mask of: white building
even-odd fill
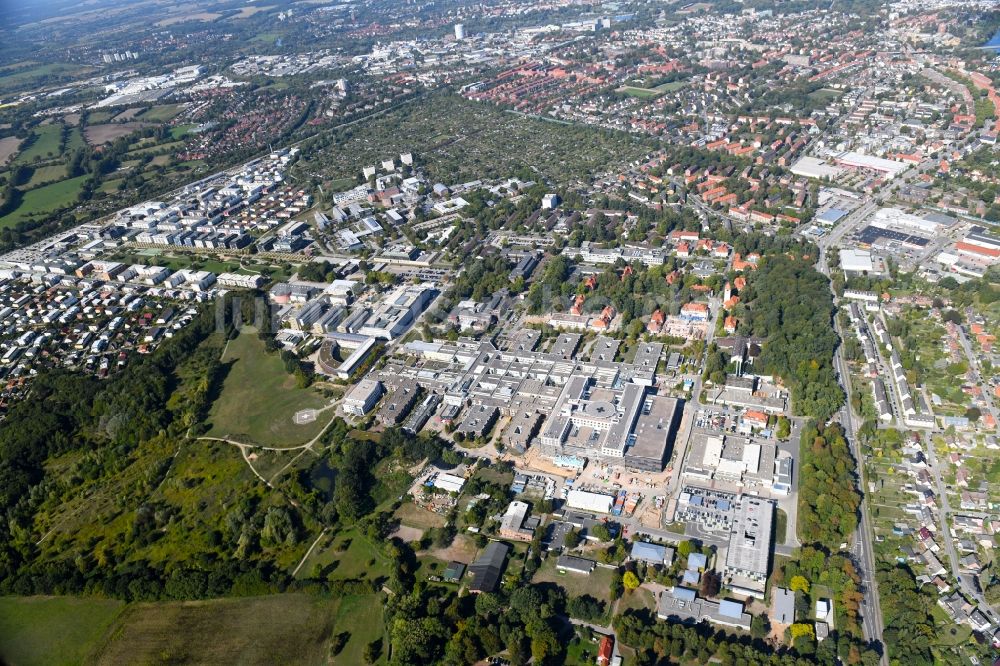
[[[862,273],[869,273],[873,272],[874,268],[870,252],[866,250],[860,250],[845,248],[840,250],[840,262],[842,270],[850,272]]]
[[[343,407],[345,412],[357,416],[363,416],[372,409],[381,397],[383,392],[383,388],[380,381],[366,378],[359,382],[357,386],[348,393],[344,400]]]
[[[610,513],[615,499],[614,496],[580,490],[571,490],[567,496],[566,505],[571,508],[598,513]]]

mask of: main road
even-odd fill
[[[866,485],[862,452],[857,436],[857,423],[861,420],[854,412],[850,399],[851,394],[849,369],[842,353],[842,349],[839,345],[834,354],[834,366],[838,374],[838,379],[847,397],[837,417],[844,428],[844,435],[850,445],[858,467],[858,480],[862,497],[859,526],[853,538],[850,550],[856,562],[862,583],[861,619],[864,636],[868,641],[879,644],[882,648],[881,663],[885,666],[889,663],[885,648],[883,619],[875,574],[873,539],[873,530],[865,493]],[[817,269],[829,278],[831,270],[827,264],[826,249],[863,221],[876,205],[874,201],[868,201],[825,238],[821,239]],[[844,337],[838,320],[834,316],[834,326],[839,336]]]

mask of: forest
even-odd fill
[[[744,329],[751,335],[765,339],[760,360],[764,373],[778,375],[790,390],[793,410],[797,414],[811,417],[822,423],[830,419],[844,403],[845,395],[837,380],[833,365],[834,353],[839,343],[839,337],[833,327],[833,302],[828,280],[814,268],[811,254],[800,251],[793,254],[766,254],[758,269],[749,276],[748,316]]]
[[[858,525],[858,515],[861,499],[855,471],[857,466],[840,424],[832,423],[824,428],[819,428],[811,422],[802,432],[800,451],[800,483],[798,501],[798,525],[800,536],[804,543],[816,545],[830,552],[838,551],[841,543],[847,541]]]

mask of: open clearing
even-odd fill
[[[295,376],[287,373],[278,354],[268,354],[255,329],[247,328],[234,340],[230,342],[222,361],[231,365],[220,395],[211,408],[208,420],[213,425],[208,435],[268,446],[292,446],[304,444],[318,434],[329,418],[322,417],[310,423],[301,425],[296,424],[293,417],[301,409],[320,409],[327,402],[317,390],[297,388]]]
[[[145,126],[145,124],[138,122],[130,122],[120,123],[117,122],[113,123],[88,126],[85,130],[86,141],[92,145],[99,145],[110,142],[120,137],[128,135],[137,130]]]
[[[20,138],[13,136],[0,138],[0,166],[2,166],[8,162],[16,154],[21,143],[21,139]]]
[[[424,529],[439,527],[443,527],[446,523],[445,517],[422,508],[410,502],[405,502],[397,510],[394,515],[404,525]]]
[[[236,598],[189,602],[135,604],[123,613],[113,634],[100,651],[95,663],[108,665],[182,663],[223,664],[325,664],[338,602],[303,594],[282,594],[266,597]]]
[[[22,666],[50,666],[81,663],[90,654],[125,605],[121,601],[64,597],[2,597],[0,601],[0,663]]]

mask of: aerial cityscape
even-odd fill
[[[1000,665],[1000,342],[1000,0],[481,0],[205,0],[3,0],[0,16],[0,665],[40,664],[725,665]]]

